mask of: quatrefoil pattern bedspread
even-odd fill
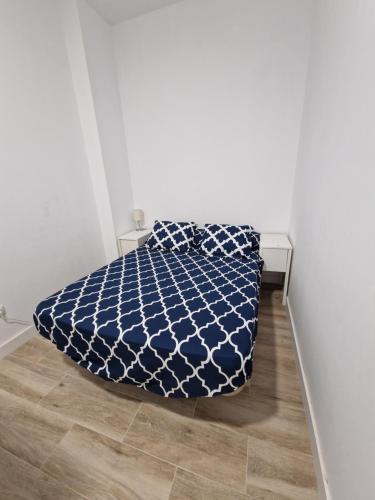
[[[34,314],[34,322],[40,334],[48,339],[80,365],[102,378],[119,383],[130,383],[166,397],[187,397],[210,396],[232,392],[241,386],[251,376],[253,351],[257,329],[258,300],[262,262],[257,251],[247,260],[228,257],[207,257],[194,250],[184,253],[153,250],[144,246],[79,280],[40,303]]]

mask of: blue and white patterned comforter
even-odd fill
[[[168,252],[142,247],[70,285],[39,304],[34,314],[34,322],[40,334],[53,342],[62,351],[91,372],[107,380],[134,384],[166,397],[185,397],[212,396],[231,392],[241,386],[251,376],[253,351],[257,328],[258,299],[262,261],[257,251],[248,260],[226,257],[207,257],[193,250],[186,253]]]

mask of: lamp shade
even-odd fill
[[[132,212],[132,217],[134,222],[139,223],[143,223],[144,219],[144,213],[142,209],[134,209]]]

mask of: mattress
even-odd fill
[[[55,344],[57,348],[92,373],[112,382],[134,384],[165,397],[208,397],[232,392],[244,384],[251,375],[254,345],[256,337],[260,279],[263,262],[258,253],[254,251],[247,260],[227,257],[207,257],[194,250],[184,253],[153,250],[143,246],[68,286],[40,303],[34,314],[34,322],[40,334]]]

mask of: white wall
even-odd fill
[[[112,33],[111,27],[83,0],[78,0],[78,6],[86,57],[97,121],[112,213],[116,234],[121,234],[132,227],[130,214],[133,207],[133,201],[121,105],[115,61],[114,59]]]
[[[107,262],[114,260],[118,255],[116,243],[115,230],[106,173],[95,105],[90,78],[77,0],[59,0],[61,19],[64,32],[65,42],[72,78],[78,113],[80,118],[82,132],[97,211],[99,224]]]
[[[305,0],[188,0],[123,23],[114,27],[125,126],[135,205],[145,209],[149,224],[156,217],[211,222],[251,223],[262,231],[287,231],[289,222],[295,164],[307,66],[311,1]]]
[[[313,40],[292,214],[291,233],[295,249],[290,287],[290,303],[296,324],[297,336],[308,383],[330,491],[334,500],[375,499],[374,467],[375,461],[375,393],[373,385],[375,378],[375,273],[372,265],[375,254],[375,235],[373,218],[375,214],[375,91],[375,3],[371,0],[319,0],[317,4],[316,22]]]
[[[0,168],[1,191],[0,202],[1,223],[0,246],[0,301],[7,307],[9,316],[31,321],[31,314],[38,301],[103,264],[104,255],[93,195],[75,102],[70,72],[56,2],[49,0],[1,0],[0,5]],[[0,345],[23,327],[8,326],[0,320]]]

